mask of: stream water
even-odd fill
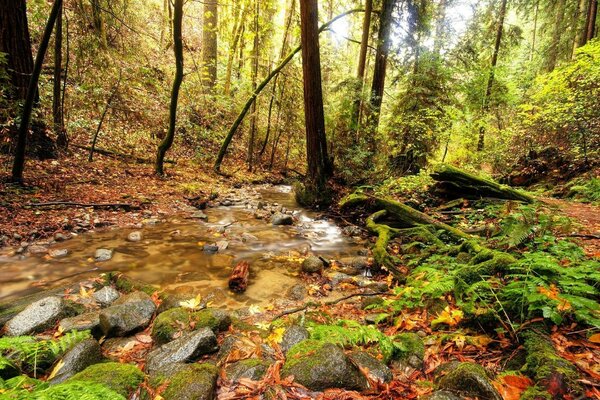
[[[206,209],[207,221],[202,221],[182,215],[154,225],[146,225],[141,230],[144,239],[135,243],[126,240],[132,229],[114,229],[83,234],[65,242],[55,244],[51,248],[68,249],[68,255],[62,258],[54,259],[47,256],[6,257],[0,255],[0,302],[47,288],[77,281],[104,271],[120,271],[133,278],[157,285],[168,291],[199,293],[208,298],[217,306],[233,308],[255,304],[264,305],[272,301],[274,294],[280,296],[289,288],[299,282],[299,263],[290,261],[310,252],[329,259],[357,255],[363,244],[342,234],[341,230],[333,221],[318,219],[315,213],[298,207],[290,186],[261,186],[244,192],[230,195],[231,201],[221,201],[222,205]],[[273,226],[268,219],[254,218],[258,201],[293,211],[296,223],[289,226]],[[250,283],[245,294],[234,294],[227,290],[227,281],[234,266],[241,260],[248,260],[251,266]],[[94,262],[94,252],[100,248],[115,250],[110,261]],[[203,245],[217,242],[227,243],[227,248],[212,254],[203,251]]]

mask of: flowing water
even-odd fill
[[[233,308],[252,304],[265,305],[299,282],[299,257],[310,252],[329,259],[356,255],[363,245],[344,235],[333,221],[318,219],[315,213],[298,207],[290,186],[261,186],[233,199],[232,205],[212,207],[204,210],[209,219],[205,222],[188,218],[185,214],[142,229],[143,239],[138,242],[129,242],[125,239],[133,229],[116,229],[83,234],[65,242],[56,244],[52,248],[68,249],[68,256],[56,260],[46,256],[0,257],[0,302],[55,286],[77,281],[104,271],[120,271],[133,278],[157,285],[168,291],[199,293],[212,299],[215,305]],[[291,226],[273,226],[268,219],[256,219],[252,208],[260,201],[278,205],[294,212],[296,223]],[[243,294],[235,294],[227,290],[227,281],[234,266],[244,259],[251,265],[248,290]],[[113,259],[103,262],[93,261],[95,250],[100,248],[114,249]],[[202,245],[227,242],[227,248],[215,254],[204,253]]]

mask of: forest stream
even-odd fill
[[[45,289],[78,281],[102,272],[117,271],[126,273],[129,277],[159,286],[166,291],[187,291],[208,298],[216,307],[235,308],[256,304],[263,305],[300,282],[298,264],[289,261],[312,252],[328,260],[356,256],[364,247],[359,239],[346,236],[334,222],[320,218],[317,213],[302,208],[296,203],[291,186],[261,186],[240,190],[218,200],[213,207],[161,221],[146,219],[142,229],[113,229],[82,234],[70,240],[52,245],[50,251],[51,256],[0,256],[0,283],[2,287],[0,299],[4,301]],[[248,261],[251,267],[249,288],[244,294],[234,294],[227,290],[227,281],[234,266],[241,261]],[[271,214],[271,210],[294,216],[294,225],[274,225],[266,215]],[[94,254],[97,249],[113,250],[112,259],[105,261],[94,261]],[[138,241],[128,240],[128,234],[139,231],[143,237]],[[257,211],[263,211],[263,218],[257,218]]]

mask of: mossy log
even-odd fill
[[[521,201],[527,203],[532,203],[535,199],[531,196],[525,193],[511,188],[488,179],[482,178],[459,169],[450,165],[442,164],[431,174],[432,178],[437,182],[435,186],[435,191],[442,196],[450,198],[472,198],[476,199],[486,197],[496,198],[500,199]]]

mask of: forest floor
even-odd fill
[[[234,171],[228,176],[217,175],[211,168],[180,160],[175,164],[165,164],[166,175],[163,179],[153,174],[153,165],[117,160],[96,154],[93,163],[88,163],[86,151],[74,149],[70,155],[56,160],[27,160],[25,174],[25,187],[16,186],[5,182],[10,169],[11,157],[0,156],[3,177],[0,181],[0,245],[12,245],[44,239],[50,239],[57,233],[67,234],[75,228],[78,232],[104,227],[132,227],[151,217],[163,218],[179,213],[192,202],[216,196],[225,189],[252,183],[277,183],[283,181],[283,176],[264,172],[250,173],[244,168]],[[87,207],[79,205],[40,206],[48,202],[71,202],[85,204],[124,204],[126,207]]]

